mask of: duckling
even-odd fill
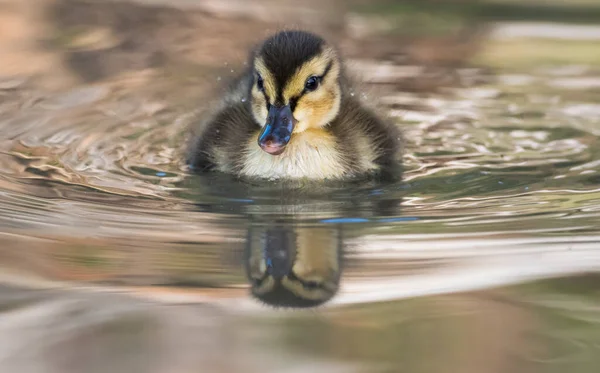
[[[321,37],[305,31],[288,30],[279,32],[265,40],[250,56],[247,70],[234,81],[220,107],[201,127],[191,149],[188,163],[193,171],[218,171],[242,177],[274,180],[281,179],[343,180],[375,174],[392,175],[399,167],[401,140],[398,128],[380,118],[353,96],[338,52]]]

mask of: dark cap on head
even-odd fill
[[[294,73],[298,67],[320,53],[323,49],[325,42],[322,38],[309,32],[292,30],[290,31],[283,31],[276,34],[265,40],[257,52],[255,56],[261,56],[266,66],[272,74],[278,86],[282,87],[285,83]]]

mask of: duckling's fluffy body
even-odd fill
[[[266,40],[250,57],[249,67],[231,86],[220,106],[203,124],[193,143],[188,162],[195,171],[214,170],[251,178],[284,179],[346,179],[380,172],[389,173],[396,169],[400,161],[401,140],[399,131],[395,126],[380,119],[350,94],[350,89],[337,53],[320,38],[310,33],[299,31],[283,31]]]

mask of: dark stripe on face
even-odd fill
[[[251,86],[251,90],[256,86],[260,93],[261,91],[266,101],[266,104],[267,110],[270,110],[271,105],[270,102],[269,97],[264,88],[264,81],[263,84],[262,90],[259,84],[259,80],[263,80],[259,73],[255,70],[255,80]]]
[[[301,93],[300,95],[290,98],[289,103],[292,112],[294,112],[294,110],[296,106],[298,101],[302,96],[308,92],[305,88]],[[334,61],[330,61],[326,67],[322,75],[318,76],[319,84],[322,82],[331,69]]]
[[[293,113],[297,104],[297,102],[300,96],[296,96],[298,97],[292,97],[289,102],[290,108],[292,112]]]

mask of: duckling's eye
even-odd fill
[[[312,76],[308,78],[305,84],[305,89],[308,91],[313,91],[317,89],[319,84],[319,78],[314,76]]]
[[[264,84],[263,80],[261,76],[258,76],[257,79],[257,87],[259,91],[264,91]]]

